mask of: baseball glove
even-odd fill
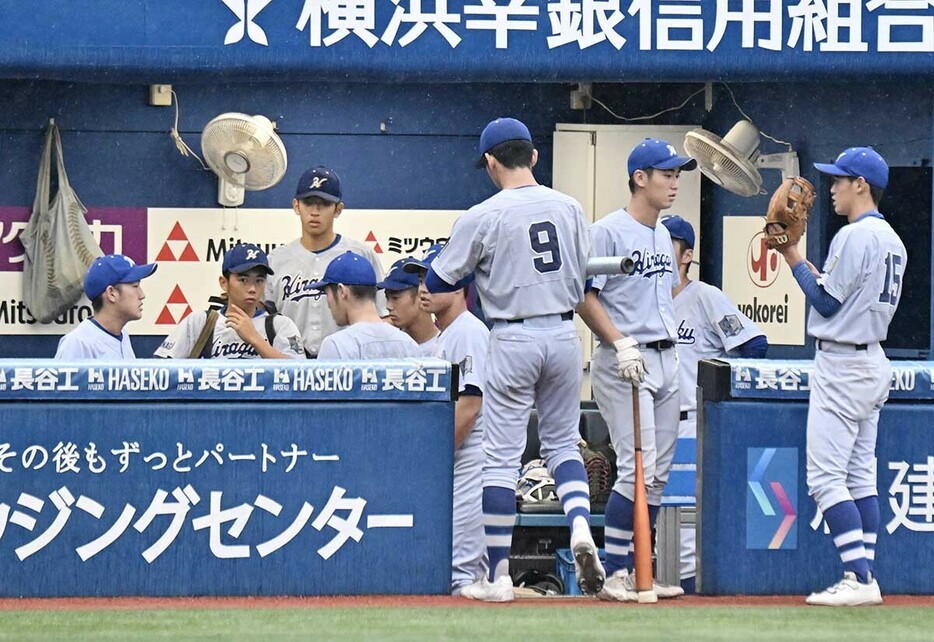
[[[612,485],[612,473],[609,459],[602,453],[591,448],[585,440],[581,439],[579,445],[587,474],[590,488],[590,498],[592,503],[604,503],[608,500]]]
[[[777,249],[797,245],[806,228],[808,214],[815,197],[815,192],[812,184],[804,178],[797,176],[785,179],[773,194],[768,209],[764,231],[768,246],[773,249]]]

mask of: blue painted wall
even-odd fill
[[[289,172],[280,184],[263,192],[247,193],[246,207],[285,207],[290,203],[294,185],[303,170],[314,164],[328,164],[341,174],[349,208],[467,208],[495,191],[483,172],[472,169],[478,133],[490,118],[514,114],[528,124],[540,150],[539,181],[551,184],[552,135],[556,122],[620,123],[597,105],[586,113],[569,109],[570,84],[551,83],[453,84],[274,83],[174,85],[181,104],[180,132],[191,147],[200,151],[199,132],[211,118],[225,111],[261,113],[276,121],[289,153]],[[216,179],[193,159],[180,156],[167,133],[174,123],[174,108],[150,107],[146,85],[104,84],[0,80],[0,143],[4,170],[0,175],[0,205],[28,205],[32,203],[44,129],[49,117],[55,117],[63,132],[66,166],[73,186],[87,206],[216,207]],[[808,84],[752,83],[732,85],[737,101],[763,131],[792,143],[799,154],[804,175],[817,182],[810,163],[832,159],[841,149],[854,144],[874,144],[892,165],[919,166],[932,158],[932,88],[924,84],[812,83]],[[678,105],[703,85],[647,83],[623,85],[596,84],[593,95],[624,116],[645,115]],[[721,216],[765,211],[768,196],[746,199],[734,196],[705,181],[703,213],[708,242],[701,277],[720,284]],[[658,124],[700,124],[722,135],[741,117],[723,86],[715,84],[713,111],[706,113],[702,93],[682,108],[646,122]],[[0,337],[0,356],[52,356],[57,337]],[[824,227],[811,220],[810,251],[816,256],[828,241],[815,231]],[[146,337],[134,343],[140,355],[150,355],[158,340]],[[778,171],[765,171],[765,190],[778,184]],[[763,139],[762,153],[782,152],[784,147]],[[799,348],[775,356],[805,356]]]

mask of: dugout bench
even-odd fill
[[[672,468],[656,524],[656,576],[659,581],[675,586],[680,585],[680,531],[682,526],[694,527],[696,514],[696,439],[678,438]],[[514,579],[521,579],[526,572],[554,573],[556,550],[570,547],[570,537],[566,519],[559,502],[529,502],[517,501],[517,518],[510,560],[510,568]],[[615,457],[611,447],[607,424],[592,400],[581,403],[580,428],[581,437],[594,449],[609,455],[614,481],[616,472]],[[526,448],[522,458],[522,464],[539,457],[538,420],[537,413],[533,410],[528,423]],[[591,525],[596,545],[602,549],[604,542],[605,504],[594,502],[591,507]]]

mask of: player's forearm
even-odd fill
[[[252,346],[259,356],[260,358],[269,359],[287,359],[289,357],[278,350],[257,335],[256,339],[243,339],[246,341]]]
[[[829,318],[838,312],[843,304],[825,291],[806,263],[802,261],[793,266],[792,273],[805,295],[807,300],[818,313],[825,318]]]
[[[479,415],[483,397],[462,395],[455,404],[455,430],[454,438],[456,451],[462,445],[472,430]]]
[[[591,290],[585,294],[584,301],[578,306],[577,311],[583,321],[597,336],[604,343],[610,344],[625,337],[615,326],[599,300],[596,291]]]

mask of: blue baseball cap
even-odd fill
[[[847,149],[838,156],[834,163],[830,164],[814,163],[814,167],[820,172],[834,176],[846,176],[855,178],[862,177],[872,186],[883,189],[888,185],[889,168],[883,157],[871,147],[853,147]]]
[[[129,257],[119,254],[111,254],[99,257],[89,267],[84,280],[84,290],[89,300],[99,296],[109,287],[122,283],[134,283],[152,275],[158,267],[156,263],[138,265]]]
[[[377,284],[375,270],[368,260],[362,256],[351,251],[347,251],[333,259],[328,265],[321,280],[307,284],[304,290],[320,290],[330,284],[358,285],[363,286],[373,286]]]
[[[414,257],[406,257],[393,263],[385,280],[377,283],[377,287],[387,290],[394,291],[400,291],[419,287],[419,279],[417,273],[405,271],[404,266],[409,262],[415,262]]]
[[[258,246],[254,244],[241,244],[231,247],[225,254],[222,267],[222,272],[238,274],[244,273],[256,267],[262,267],[268,275],[274,274],[269,265],[266,253]]]
[[[498,145],[505,142],[516,140],[533,141],[526,125],[517,119],[506,117],[496,119],[487,124],[481,134],[478,148],[480,157],[477,162],[477,168],[482,168],[486,166],[485,154]]]
[[[693,249],[695,244],[695,233],[692,225],[688,221],[677,215],[666,215],[660,219],[662,223],[668,230],[672,239],[679,239],[685,242],[688,248]]]
[[[628,158],[628,173],[631,177],[637,170],[654,169],[680,169],[684,171],[694,170],[697,166],[696,159],[684,156],[680,156],[672,145],[666,141],[658,139],[646,138],[633,149]]]
[[[332,170],[323,166],[319,166],[308,170],[303,174],[296,188],[295,198],[300,200],[312,196],[316,196],[330,202],[339,203],[342,199],[342,194],[339,176]]]
[[[411,260],[402,266],[404,271],[416,275],[429,269],[431,264],[434,260],[441,252],[444,246],[441,242],[429,247],[425,252],[421,260]]]

